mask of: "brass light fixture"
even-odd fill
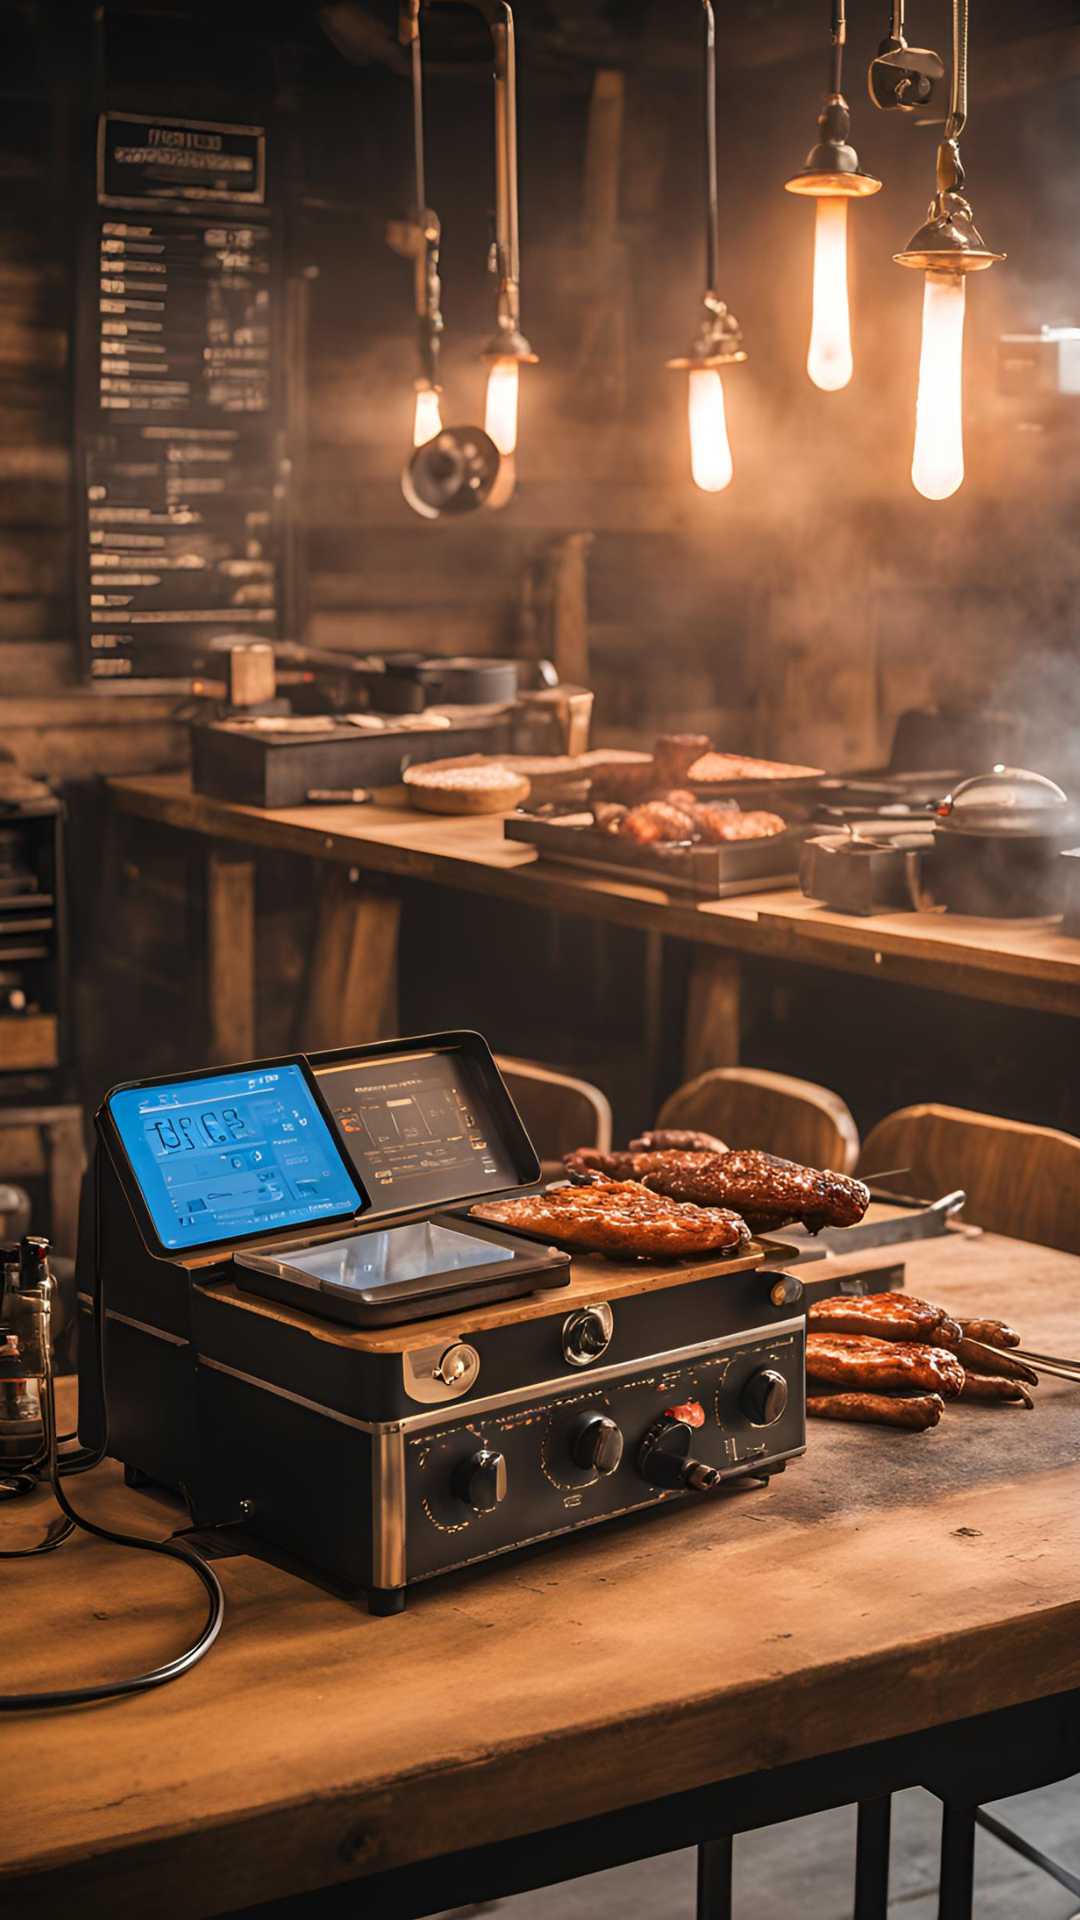
[[[966,278],[970,273],[986,269],[1006,257],[988,248],[975,225],[972,209],[963,192],[965,178],[958,146],[968,115],[968,0],[952,0],[953,38],[950,107],[937,157],[937,189],[925,221],[904,250],[893,256],[898,264],[925,273],[922,337],[911,477],[916,490],[932,501],[948,498],[958,490],[964,478],[962,395],[962,368]]]
[[[497,282],[496,329],[483,354],[489,364],[485,427],[442,428],[438,373],[439,345],[443,327],[439,266],[440,225],[437,216],[427,207],[424,162],[423,81],[420,24],[422,10],[443,0],[403,0],[399,34],[411,53],[416,208],[403,250],[413,253],[420,361],[413,429],[414,451],[402,477],[403,493],[414,510],[429,518],[460,514],[481,506],[502,506],[510,499],[515,485],[514,454],[518,440],[518,368],[537,359],[520,326],[520,258],[518,216],[515,43],[513,13],[507,0],[470,0],[490,28],[494,57],[495,117],[495,235],[489,262]]]
[[[829,88],[818,121],[819,136],[802,169],[785,183],[787,191],[816,200],[811,334],[806,365],[810,380],[824,391],[837,391],[849,385],[853,372],[848,285],[847,231],[848,201],[878,193],[882,182],[860,168],[857,154],[849,141],[850,111],[842,90],[842,71],[846,34],[846,0],[833,0],[831,31],[832,46]]]
[[[702,0],[704,20],[704,78],[706,189],[706,284],[703,300],[704,311],[699,331],[686,356],[667,361],[668,368],[689,373],[688,409],[692,479],[705,492],[720,492],[732,482],[733,470],[720,368],[747,360],[739,324],[717,292],[719,273],[719,210],[716,78],[717,66],[715,14],[710,0]]]

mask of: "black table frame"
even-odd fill
[[[1073,1690],[912,1734],[730,1779],[576,1822],[457,1852],[290,1898],[244,1909],[233,1920],[377,1920],[418,1920],[445,1910],[517,1894],[692,1846],[699,1847],[698,1920],[730,1920],[730,1836],[842,1805],[860,1803],[860,1837],[854,1920],[886,1920],[890,1794],[914,1785],[926,1786],[944,1801],[940,1920],[966,1920],[970,1912],[975,1813],[981,1803],[1044,1786],[1080,1770],[1080,1690]],[[873,1720],[873,1695],[866,1700],[867,1718]]]

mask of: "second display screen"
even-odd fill
[[[472,1194],[506,1189],[520,1178],[504,1147],[480,1079],[457,1049],[324,1066],[315,1070],[321,1092],[333,1114],[344,1145],[378,1211],[449,1202]]]

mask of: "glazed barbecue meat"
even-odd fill
[[[945,1410],[944,1400],[936,1393],[891,1396],[884,1394],[857,1392],[841,1392],[828,1395],[812,1394],[807,1397],[806,1407],[808,1416],[842,1421],[889,1425],[915,1431],[924,1431],[937,1425]]]
[[[692,815],[662,800],[651,800],[631,808],[619,822],[617,830],[621,837],[633,840],[642,845],[691,841],[695,836],[695,825]]]
[[[921,1390],[938,1393],[949,1399],[960,1397],[964,1384],[964,1369],[953,1353],[933,1345],[894,1342],[865,1336],[809,1333],[806,1344],[807,1379],[831,1383],[855,1391],[881,1392]]]
[[[1019,1333],[1006,1323],[993,1319],[973,1318],[960,1320],[960,1324],[964,1335],[968,1338],[997,1347],[1011,1348],[1020,1346],[1021,1340]]]
[[[763,810],[740,810],[702,805],[696,808],[693,816],[700,838],[709,843],[720,844],[771,837],[786,831],[786,822],[777,814]]]
[[[644,1133],[630,1142],[630,1152],[695,1151],[725,1153],[728,1149],[725,1143],[710,1133],[687,1129],[660,1129]]]
[[[499,1226],[540,1234],[574,1251],[605,1253],[612,1257],[676,1258],[701,1253],[735,1254],[749,1242],[749,1233],[739,1216],[726,1210],[680,1206],[634,1183],[596,1182],[587,1186],[558,1188],[505,1201],[482,1202],[471,1210],[477,1219]]]
[[[876,1336],[880,1338],[922,1342],[956,1348],[962,1337],[959,1325],[948,1317],[944,1309],[902,1292],[882,1292],[863,1297],[833,1297],[814,1302],[808,1310],[808,1325],[815,1331]]]
[[[1019,1380],[980,1374],[965,1369],[964,1383],[960,1396],[961,1400],[1022,1405],[1031,1410],[1035,1403],[1027,1385]]]
[[[813,1233],[826,1226],[849,1226],[861,1219],[869,1203],[869,1191],[863,1183],[841,1174],[806,1168],[758,1151],[626,1153],[603,1154],[593,1150],[582,1150],[567,1157],[565,1163],[573,1178],[597,1174],[618,1180],[639,1180],[654,1191],[702,1206],[727,1206],[740,1213],[754,1232],[768,1231],[799,1220]]]

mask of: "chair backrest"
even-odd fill
[[[739,1067],[712,1069],[682,1086],[662,1105],[656,1126],[700,1129],[716,1134],[731,1148],[757,1148],[808,1165],[844,1172],[853,1171],[859,1153],[859,1135],[850,1109],[837,1094],[815,1083],[766,1070]]]
[[[612,1138],[612,1115],[609,1102],[601,1090],[589,1082],[548,1069],[538,1063],[497,1055],[495,1059],[548,1176],[561,1170],[562,1155],[584,1146],[609,1151]]]
[[[900,1109],[874,1126],[863,1145],[859,1172],[903,1167],[911,1170],[894,1181],[895,1190],[930,1198],[961,1187],[969,1196],[963,1217],[989,1230],[1080,1254],[1080,1138],[1053,1129],[941,1105],[927,1104]]]

